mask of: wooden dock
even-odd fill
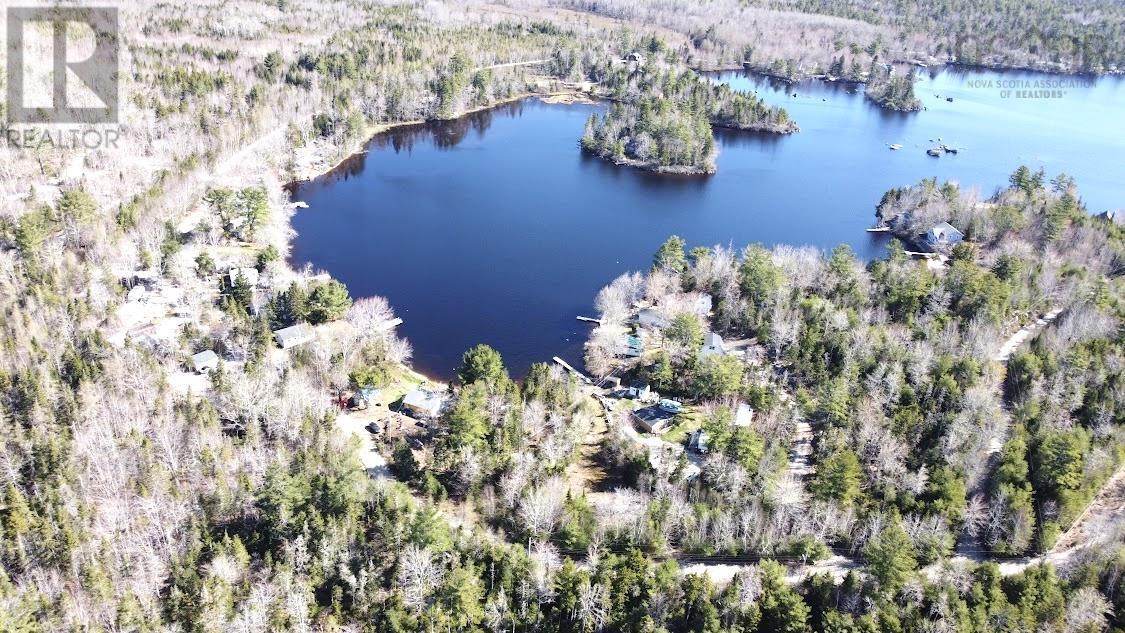
[[[583,316],[577,316],[576,319],[580,321],[598,324],[599,325],[601,324],[601,320],[599,319]]]
[[[866,229],[866,232],[888,232],[891,230],[890,227],[884,226],[878,227],[871,227]]]
[[[557,356],[555,356],[552,360],[576,376],[586,384],[593,384],[592,380],[576,369],[564,360]]]

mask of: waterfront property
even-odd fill
[[[924,236],[924,240],[925,244],[935,251],[950,248],[963,241],[964,235],[957,229],[947,222],[942,222],[928,230]]]
[[[405,395],[402,402],[403,408],[417,416],[429,418],[437,417],[443,411],[448,400],[447,394],[419,387],[414,389]]]
[[[600,287],[622,272],[649,268],[654,250],[673,233],[695,246],[731,245],[736,251],[749,243],[807,245],[827,250],[846,242],[864,261],[884,256],[892,234],[864,232],[873,222],[872,211],[885,191],[928,177],[978,185],[983,194],[1004,185],[1014,166],[1044,167],[1049,179],[1062,170],[1074,177],[1092,214],[1121,206],[1125,193],[1120,177],[1120,148],[1125,146],[1125,78],[1103,77],[1073,88],[1061,99],[1004,99],[990,82],[1042,78],[1036,74],[921,70],[916,92],[928,109],[910,114],[887,112],[868,102],[854,85],[803,82],[791,87],[738,71],[717,78],[784,108],[803,126],[800,134],[777,136],[716,130],[719,171],[707,179],[662,177],[581,156],[574,144],[590,114],[603,112],[605,105],[551,105],[532,100],[450,121],[399,129],[380,135],[331,175],[294,186],[293,198],[309,205],[293,216],[292,266],[327,270],[356,296],[385,295],[405,322],[398,331],[413,343],[415,368],[440,379],[452,379],[464,350],[484,341],[501,352],[514,377],[522,376],[531,364],[559,356],[580,369],[588,327],[573,316],[593,313],[592,300]],[[964,143],[963,151],[936,161],[924,153],[939,137]],[[888,142],[904,145],[902,151],[888,151]]]

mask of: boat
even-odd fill
[[[900,144],[890,144],[888,149],[894,150],[898,150],[904,147]]]

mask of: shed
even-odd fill
[[[926,244],[933,248],[940,248],[953,246],[961,242],[964,238],[963,234],[957,229],[947,222],[942,222],[928,230],[924,237]]]
[[[646,432],[651,433],[657,433],[661,432],[670,425],[676,414],[664,410],[657,406],[649,406],[633,411],[633,418],[637,425]]]
[[[716,355],[725,355],[727,351],[724,340],[717,334],[713,332],[709,332],[706,336],[702,347],[700,351],[700,357],[706,357]]]
[[[748,427],[752,423],[754,410],[745,403],[739,403],[736,412],[734,420],[734,425],[738,427]]]
[[[381,390],[371,387],[362,387],[355,393],[351,397],[348,403],[349,407],[355,409],[366,409],[371,405],[378,402],[381,397]]]
[[[634,62],[642,64],[644,63],[644,56],[638,52],[629,52],[625,57],[625,60],[629,62]]]
[[[300,323],[295,325],[277,330],[273,333],[279,346],[283,349],[290,349],[312,341],[314,337],[311,327],[304,323]]]
[[[625,395],[628,399],[646,400],[650,398],[652,394],[649,384],[640,381],[636,381],[626,390]]]
[[[415,388],[404,396],[402,403],[403,407],[414,414],[427,417],[435,417],[439,415],[444,407],[447,399],[445,394],[421,388]]]
[[[205,350],[195,354],[191,357],[192,365],[195,372],[199,374],[205,374],[217,368],[219,361],[218,355],[213,350]]]

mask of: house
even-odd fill
[[[644,348],[642,340],[640,337],[633,335],[624,335],[618,345],[618,355],[623,357],[632,358],[636,358],[641,356]]]
[[[691,451],[701,454],[706,454],[708,450],[707,442],[708,438],[707,434],[703,429],[698,429],[689,436],[687,448]]]
[[[208,373],[218,367],[219,359],[218,355],[213,350],[205,350],[196,354],[191,357],[192,366],[195,372],[199,374],[203,374]]]
[[[964,238],[963,234],[953,226],[947,222],[942,222],[932,228],[924,234],[924,242],[931,248],[935,249],[951,247],[961,242]]]
[[[256,268],[250,267],[236,267],[230,269],[228,273],[230,284],[233,286],[240,276],[250,287],[256,287],[259,279],[259,272]]]
[[[717,355],[725,355],[727,351],[725,344],[721,336],[713,332],[709,332],[706,336],[700,352],[700,358]]]
[[[644,56],[637,52],[629,52],[625,57],[625,61],[630,62],[634,62],[640,64],[644,64]]]
[[[1096,216],[1098,218],[1114,224],[1121,225],[1125,224],[1125,213],[1120,210],[1108,210]]]
[[[649,433],[660,433],[669,426],[675,417],[675,414],[664,410],[657,406],[648,406],[634,411],[632,415],[635,422],[640,429]]]
[[[739,403],[736,412],[734,420],[734,425],[737,427],[749,427],[753,418],[753,409],[744,403]]]
[[[444,408],[447,398],[446,394],[424,389],[419,387],[407,393],[402,402],[403,408],[416,415],[426,417],[435,417],[439,415]]]
[[[644,308],[637,313],[633,320],[638,325],[646,328],[665,329],[670,325],[669,319],[655,308]]]
[[[304,323],[300,323],[295,325],[274,331],[275,338],[279,346],[283,349],[290,349],[307,343],[313,340],[314,334],[311,327]]]

